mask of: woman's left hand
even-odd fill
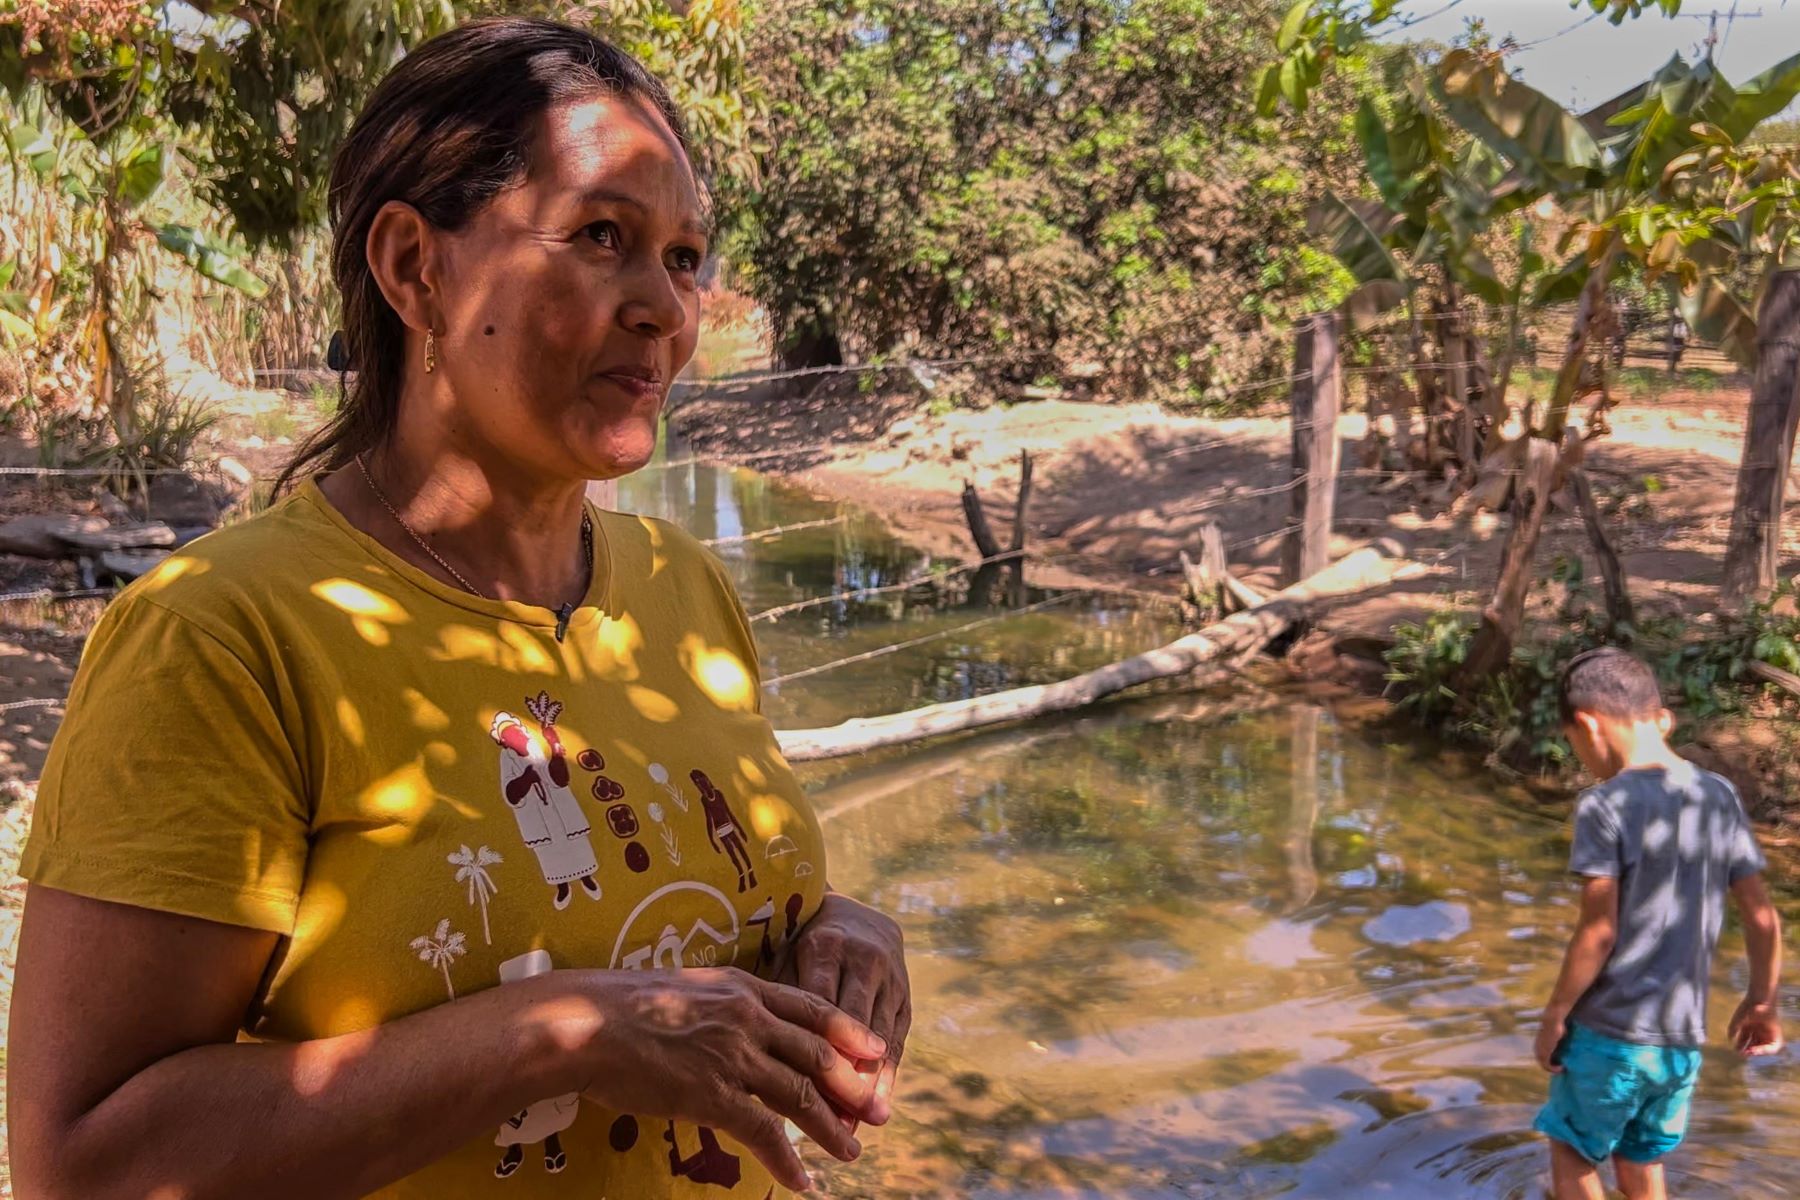
[[[888,1048],[883,1062],[859,1064],[861,1070],[878,1072],[875,1110],[870,1123],[884,1125],[891,1110],[891,1095],[912,1017],[910,985],[905,965],[902,930],[889,916],[839,893],[829,892],[795,944],[793,961],[799,987],[829,1001],[885,1039]]]

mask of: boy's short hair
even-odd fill
[[[1658,682],[1651,667],[1636,656],[1616,647],[1603,647],[1582,653],[1570,660],[1561,673],[1558,689],[1558,701],[1561,720],[1566,725],[1572,724],[1578,711],[1616,719],[1629,720],[1652,717],[1663,709],[1663,702]]]

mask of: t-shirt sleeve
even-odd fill
[[[95,898],[282,933],[291,932],[308,855],[310,819],[302,768],[278,713],[273,682],[227,640],[150,598],[127,596],[113,603],[90,639],[71,692],[67,714],[50,751],[19,873],[33,883]]]
[[[1734,885],[1746,878],[1763,872],[1766,868],[1766,860],[1754,834],[1751,824],[1735,788],[1729,788],[1732,813],[1727,860],[1727,880],[1729,885]]]
[[[1570,873],[1592,877],[1618,877],[1623,873],[1619,826],[1599,791],[1591,790],[1582,794],[1577,802],[1574,817],[1574,834],[1569,863]]]

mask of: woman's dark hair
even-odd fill
[[[334,158],[328,194],[333,227],[333,274],[342,299],[343,329],[334,346],[334,369],[354,371],[335,416],[300,447],[275,484],[275,496],[311,469],[334,470],[387,440],[396,424],[405,358],[405,330],[374,279],[366,255],[366,241],[375,216],[388,201],[404,201],[440,229],[458,230],[498,193],[525,177],[539,118],[557,103],[601,92],[644,99],[664,118],[685,151],[689,145],[683,122],[665,88],[632,57],[589,32],[540,19],[500,18],[472,22],[424,42],[399,61],[376,88]]]

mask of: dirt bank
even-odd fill
[[[804,392],[780,383],[701,393],[677,408],[672,423],[693,452],[746,463],[814,490],[878,510],[904,535],[938,554],[975,557],[959,497],[965,480],[976,483],[1003,541],[1009,532],[1021,449],[1035,456],[1034,495],[1028,522],[1034,579],[1048,585],[1088,583],[1171,594],[1179,592],[1178,553],[1196,550],[1204,522],[1220,524],[1233,565],[1251,583],[1272,589],[1279,571],[1281,528],[1290,508],[1290,432],[1285,415],[1214,419],[1169,414],[1154,406],[1053,400],[935,413],[916,391],[865,390],[852,379],[833,379]],[[1704,392],[1666,392],[1652,404],[1625,400],[1613,414],[1611,435],[1595,443],[1587,464],[1641,615],[1712,620],[1749,392],[1744,380],[1730,379]],[[1420,559],[1438,560],[1429,574],[1334,610],[1323,624],[1338,646],[1370,654],[1402,621],[1417,621],[1438,608],[1476,606],[1492,588],[1506,519],[1489,512],[1448,513],[1428,481],[1363,467],[1364,421],[1345,417],[1335,553],[1345,553],[1382,536],[1399,535]],[[1738,779],[1754,805],[1769,815],[1794,792],[1796,750],[1774,715],[1772,707],[1694,731],[1695,754]],[[1561,559],[1594,565],[1578,513],[1563,509],[1552,513],[1538,560],[1546,574]],[[1301,661],[1308,671],[1341,673],[1356,662],[1315,646]],[[1800,571],[1800,522],[1791,514],[1784,533],[1784,572]],[[1379,687],[1380,675],[1364,666],[1361,681]]]
[[[932,415],[915,394],[859,390],[854,382],[835,382],[804,395],[772,386],[702,394],[676,410],[674,425],[695,451],[749,463],[829,494],[874,507],[926,545],[968,555],[973,550],[959,502],[963,482],[975,482],[997,527],[1009,522],[1021,448],[1037,459],[1029,545],[1053,567],[1081,579],[1175,592],[1178,588],[1177,554],[1196,549],[1202,523],[1220,523],[1234,564],[1253,582],[1272,583],[1280,560],[1280,529],[1290,507],[1289,428],[1284,415],[1219,420],[1171,415],[1152,405],[1104,405],[1053,400]],[[1668,394],[1653,407],[1623,403],[1588,460],[1601,507],[1610,516],[1634,599],[1651,611],[1707,612],[1716,605],[1718,564],[1728,523],[1748,391],[1740,382],[1705,395]],[[1492,581],[1505,521],[1491,513],[1448,514],[1425,485],[1360,467],[1364,422],[1345,417],[1336,550],[1347,551],[1384,535],[1401,535],[1423,557],[1445,554],[1441,569],[1395,593],[1341,609],[1332,627],[1376,636],[1447,601],[1474,598]],[[1577,514],[1553,513],[1540,561],[1547,566],[1561,553],[1589,557]],[[1786,547],[1790,567],[1800,567],[1800,539],[1790,527]]]

